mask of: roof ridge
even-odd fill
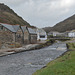
[[[16,32],[16,31],[13,25],[11,25],[15,32]]]
[[[19,25],[12,25],[12,26],[16,33],[18,31],[19,27]],[[17,31],[14,26],[18,27]]]
[[[0,23],[0,24],[12,32],[17,32],[17,30],[19,29],[19,25],[8,25],[8,24]],[[16,26],[16,27],[13,27]],[[15,28],[17,28],[15,29]],[[17,27],[18,26],[18,27]]]
[[[0,22],[0,24],[2,24],[13,25],[13,24],[3,23]],[[20,24],[16,24],[15,25],[18,25]]]

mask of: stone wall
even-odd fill
[[[25,31],[24,34],[24,44],[29,44],[29,35],[28,31]]]
[[[23,34],[21,30],[22,29],[19,29],[16,34],[16,42],[21,43],[22,45],[23,41]]]
[[[13,40],[13,38],[12,35],[13,37],[12,32],[7,32],[9,31],[4,32],[6,31],[0,31],[0,41],[5,42],[10,42],[8,41],[12,42]]]
[[[37,43],[37,35],[35,35],[31,34],[30,37],[30,41],[32,44]]]
[[[0,41],[5,42],[11,41],[9,42],[13,41],[13,36],[11,31],[10,31],[6,28],[0,25]]]
[[[16,34],[12,32],[4,27],[2,28],[4,29],[0,29],[0,48],[2,48],[3,46],[3,48],[7,46],[7,48],[10,42],[10,44],[15,43],[15,41],[18,43],[22,44],[22,41],[23,35],[21,30],[18,30],[18,32]]]
[[[3,31],[0,31],[0,48],[5,48],[6,47],[6,43],[10,42],[10,44],[13,40],[13,35],[12,34],[14,33],[10,32],[6,31],[7,32]]]

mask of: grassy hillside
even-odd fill
[[[6,5],[0,3],[0,22],[3,23],[14,24],[25,25],[30,26],[30,24],[22,19],[22,17],[18,16],[15,12]]]
[[[71,47],[68,49],[72,49],[71,50],[67,52],[62,56],[47,64],[47,67],[43,68],[40,70],[36,71],[33,75],[75,75],[75,43],[69,43],[69,47]]]
[[[51,31],[52,31],[53,27],[47,27],[43,28],[47,33]]]
[[[62,32],[69,31],[75,29],[75,15],[72,16],[65,20],[57,24],[53,27],[48,27],[44,28],[47,32],[52,31],[57,31]]]

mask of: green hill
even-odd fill
[[[6,5],[5,5],[1,3],[0,4],[0,23],[5,23],[12,24],[16,24],[23,25],[30,26],[30,24],[24,20],[23,21],[22,17],[18,16],[15,12]]]

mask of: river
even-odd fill
[[[5,56],[1,57],[0,58],[0,75],[32,75],[36,70],[40,69],[45,66],[46,66],[47,63],[55,59],[61,55],[65,52],[67,51],[66,44],[64,43],[54,43],[54,44],[45,48],[44,48],[37,50],[28,51],[15,54]]]

